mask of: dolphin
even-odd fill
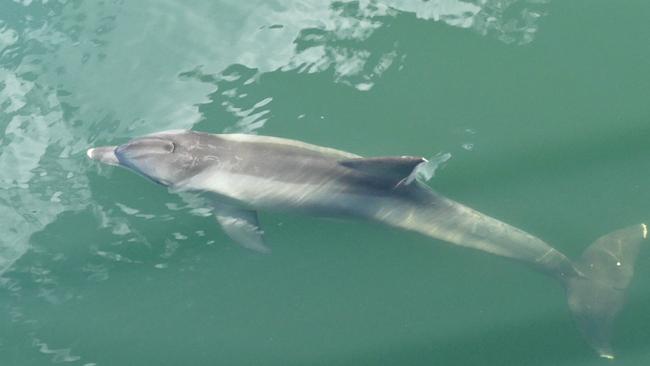
[[[283,138],[241,134],[211,134],[187,130],[175,130],[156,133],[134,139],[122,145],[91,148],[87,152],[88,158],[107,164],[127,168],[177,193],[190,192],[208,196],[216,219],[230,238],[245,247],[268,253],[257,215],[258,210],[292,212],[302,214],[367,220],[419,233],[435,239],[516,260],[559,280],[566,288],[569,308],[587,342],[601,357],[612,359],[614,355],[610,342],[614,319],[624,305],[626,289],[633,276],[634,264],[642,242],[648,237],[647,225],[643,223],[618,230],[599,238],[575,262],[542,240],[526,232],[445,197],[431,189],[425,182],[432,169],[431,163],[422,157],[402,156],[365,158],[352,153]]]

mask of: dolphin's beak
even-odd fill
[[[106,164],[115,166],[119,165],[119,160],[115,154],[115,150],[118,146],[106,146],[104,147],[91,148],[87,150],[87,155],[90,159],[99,161]]]

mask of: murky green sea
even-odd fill
[[[573,258],[600,235],[650,218],[650,3],[645,1],[527,0],[380,0],[376,1],[278,0],[169,0],[119,1],[1,0],[0,5],[0,365],[606,365],[650,364],[650,247],[641,252],[625,308],[614,326],[615,361],[600,360],[582,339],[567,309],[564,291],[555,281],[515,262],[377,225],[268,213],[260,215],[273,254],[263,255],[234,245],[205,211],[125,170],[100,165],[85,158],[89,146],[122,143],[135,136],[168,129],[189,128],[212,132],[244,132],[292,138],[371,156],[452,154],[452,158],[430,183],[439,193],[535,234]]]

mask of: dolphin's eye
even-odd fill
[[[147,147],[150,151],[152,153],[173,153],[175,149],[175,145],[172,141],[164,140],[150,140],[148,143],[148,147]]]

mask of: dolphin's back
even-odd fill
[[[223,168],[229,172],[265,179],[292,184],[302,184],[317,185],[334,181],[348,175],[346,169],[338,164],[339,160],[346,159],[359,158],[358,155],[334,149],[322,147],[292,140],[274,137],[239,134],[223,134],[221,135],[213,135],[215,139],[219,139],[218,144],[226,149],[220,154],[227,160]]]
[[[343,151],[276,137],[238,134],[211,134],[191,132],[192,143],[185,142],[179,145],[186,146],[195,157],[196,168],[191,170],[186,181],[181,184],[187,188],[211,192],[257,209],[297,209],[315,215],[329,215],[374,216],[376,200],[388,198],[405,199],[420,203],[422,197],[431,197],[418,185],[397,187],[397,182],[391,179],[385,179],[376,173],[357,168],[352,164],[341,164],[348,161],[363,160],[361,156]]]
[[[247,146],[249,148],[256,147],[261,150],[272,151],[278,153],[293,154],[297,153],[304,156],[316,156],[339,160],[346,159],[359,158],[360,156],[349,152],[321,146],[306,143],[300,141],[283,138],[268,136],[264,136],[245,134],[215,134],[209,135],[235,145]]]

